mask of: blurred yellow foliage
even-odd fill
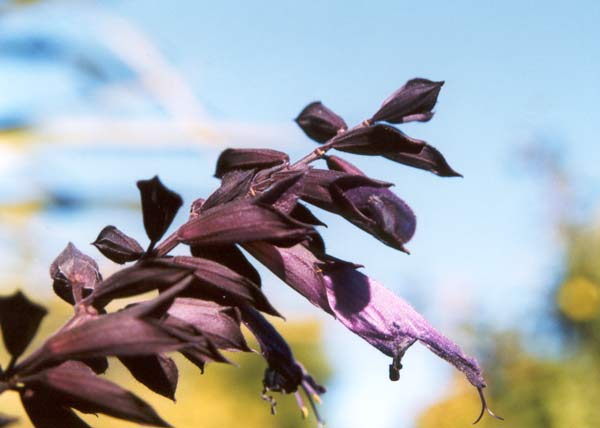
[[[558,306],[565,316],[575,321],[584,321],[592,319],[597,316],[600,298],[600,291],[598,285],[583,277],[575,277],[565,282],[558,291],[557,298],[557,302]]]

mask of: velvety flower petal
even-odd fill
[[[171,224],[183,201],[179,195],[166,187],[156,175],[155,177],[149,180],[141,180],[137,182],[137,186],[140,192],[144,226],[147,234],[151,242],[151,247],[162,237]]]
[[[119,359],[132,375],[137,380],[156,393],[166,397],[174,401],[178,380],[178,370],[174,361],[170,358],[162,354],[157,355],[135,356],[120,357]]]
[[[382,156],[393,161],[417,168],[426,170],[440,176],[460,176],[460,174],[453,170],[439,151],[425,142],[409,137],[396,128],[386,125],[372,125],[374,126],[361,127],[347,132],[336,137],[334,148],[339,151],[363,155]]]
[[[221,178],[226,173],[236,170],[246,170],[267,168],[282,164],[289,161],[289,157],[286,153],[269,149],[227,149],[222,152],[217,161],[215,177]]]
[[[116,226],[109,225],[104,228],[92,244],[104,255],[111,260],[117,263],[122,264],[136,260],[140,258],[144,252],[142,247],[135,239],[130,237],[115,227]]]
[[[342,216],[357,226],[366,231],[387,245],[405,252],[404,244],[410,240],[414,234],[416,226],[416,217],[408,205],[387,188],[372,186],[366,177],[358,176],[342,177],[335,181],[331,188],[333,199],[336,203]]]
[[[79,301],[91,293],[95,286],[102,278],[97,264],[95,260],[79,251],[71,242],[66,247],[53,262],[50,267],[50,275],[53,280],[53,288],[56,294],[64,300],[72,304]]]
[[[114,417],[152,426],[169,427],[170,425],[160,418],[156,412],[145,402],[130,392],[107,380],[99,377],[86,365],[76,361],[68,361],[57,367],[46,370],[22,380],[25,383],[33,388],[39,386],[54,394],[56,401],[86,413],[103,413]]]
[[[283,245],[292,245],[305,239],[312,234],[316,233],[312,227],[299,222],[284,214],[266,205],[252,203],[246,200],[240,200],[216,207],[187,222],[178,231],[178,236],[181,242],[194,246],[207,245],[215,246],[263,240]]]
[[[334,137],[339,131],[347,129],[347,125],[343,119],[320,102],[313,102],[306,106],[295,120],[296,122],[309,138],[322,143]]]
[[[483,408],[487,409],[482,390],[486,385],[482,375],[482,370],[475,359],[467,355],[454,343],[440,333],[406,302],[384,287],[360,272],[350,263],[316,256],[300,244],[290,248],[280,248],[264,243],[253,243],[245,246],[253,256],[289,285],[305,297],[316,306],[335,317],[350,330],[393,359],[390,369],[390,379],[398,380],[403,354],[414,342],[419,341],[440,357],[452,364],[466,376],[470,383],[478,389],[482,400]]]
[[[372,179],[363,175],[351,175],[344,172],[313,169],[306,174],[305,184],[300,193],[302,199],[318,207],[342,216],[346,219],[388,245],[402,251],[407,251],[403,245],[410,240],[414,233],[416,225],[416,217],[408,205],[387,188],[391,184]]]
[[[421,342],[433,352],[453,365],[465,375],[471,384],[480,389],[486,386],[480,366],[475,359],[467,355],[453,342],[444,336],[433,327],[408,303],[380,284],[353,268],[342,265],[329,265],[324,268],[323,276],[329,301],[329,307],[333,309],[336,318],[349,329],[385,354],[399,361],[407,349],[416,341]]]
[[[192,325],[202,332],[217,348],[229,351],[242,351],[247,352],[251,351],[246,342],[240,328],[241,316],[238,309],[233,307],[224,307],[216,303],[192,298],[177,298],[168,310],[168,315],[172,316]]]
[[[242,319],[244,323],[256,338],[261,348],[261,354],[270,366],[265,375],[265,387],[273,391],[278,391],[289,393],[296,391],[302,382],[303,376],[302,369],[296,362],[290,349],[288,344],[272,325],[257,311],[249,307],[241,308]]]
[[[430,120],[433,115],[432,111],[437,101],[440,90],[444,83],[443,81],[436,82],[421,78],[416,78],[409,81],[403,86],[392,94],[385,100],[380,108],[374,115],[371,120],[372,122],[383,121],[398,124],[413,121],[418,121],[422,122]]]
[[[4,343],[6,349],[14,360],[21,356],[35,335],[43,318],[44,318],[48,311],[42,306],[30,301],[20,290],[11,295],[4,297],[0,297],[0,325],[2,332]]]
[[[318,207],[335,213],[339,213],[339,209],[333,199],[331,191],[332,184],[341,178],[348,177],[352,177],[352,175],[338,171],[318,169],[316,168],[308,171],[303,180],[303,185],[299,195],[303,200]],[[363,184],[370,183],[371,186],[378,187],[388,187],[393,184],[360,176]]]
[[[76,415],[74,411],[58,402],[53,391],[50,391],[46,388],[41,387],[37,388],[25,388],[20,391],[21,402],[30,420],[36,428],[91,428],[89,425]]]
[[[187,295],[199,298],[209,299],[217,302],[223,305],[234,305],[249,304],[261,311],[274,315],[279,316],[279,314],[264,295],[258,285],[254,284],[247,278],[230,269],[226,266],[210,260],[194,257],[178,256],[173,259],[174,263],[193,268],[193,273],[199,284],[193,284],[186,293]]]
[[[320,395],[326,392],[325,388],[318,384],[306,370],[294,357],[287,343],[277,331],[260,313],[249,307],[243,307],[241,310],[243,322],[257,339],[261,349],[261,355],[266,359],[268,366],[263,377],[263,390],[262,397],[271,404],[271,412],[275,414],[275,398],[266,394],[270,391],[288,393],[294,393],[298,404],[305,418],[309,411],[304,404],[299,389],[304,392],[310,403],[320,427],[323,423],[314,402],[315,399],[320,401]]]

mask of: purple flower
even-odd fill
[[[392,248],[408,252],[404,246],[413,236],[416,226],[416,218],[409,206],[388,188],[391,184],[372,179],[363,175],[351,174],[342,171],[311,169],[306,175],[301,193],[302,199],[325,210],[338,214]]]
[[[390,380],[399,380],[399,371],[402,367],[401,360],[408,348],[418,341],[462,372],[471,384],[477,388],[482,402],[482,415],[484,410],[495,416],[487,407],[482,391],[486,384],[482,374],[482,370],[477,361],[463,352],[460,347],[443,335],[426,321],[424,317],[404,300],[374,280],[356,270],[356,266],[324,255],[318,257],[303,245],[298,245],[288,248],[281,248],[265,243],[252,243],[244,246],[252,255],[289,285],[315,305],[333,316],[351,331],[388,356],[392,357],[390,368]]]
[[[305,393],[314,412],[320,427],[324,425],[320,417],[314,402],[320,402],[320,395],[326,392],[325,388],[317,383],[308,373],[302,364],[295,359],[289,345],[277,331],[260,313],[248,305],[241,308],[242,319],[244,323],[256,338],[261,348],[261,354],[266,360],[268,365],[263,380],[263,389],[262,398],[271,404],[271,412],[275,414],[275,399],[266,394],[270,391],[289,393],[294,393],[304,419],[308,414],[308,410],[303,401],[299,388]]]

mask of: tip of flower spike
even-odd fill
[[[488,407],[482,388],[477,388],[480,398],[482,406],[481,412],[477,418],[473,423],[474,425],[478,423],[482,418],[485,412],[486,412],[496,419],[503,421],[505,419],[497,415]]]

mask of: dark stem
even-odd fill
[[[15,366],[17,359],[17,357],[13,356],[12,355],[5,372],[8,377],[13,370]]]

